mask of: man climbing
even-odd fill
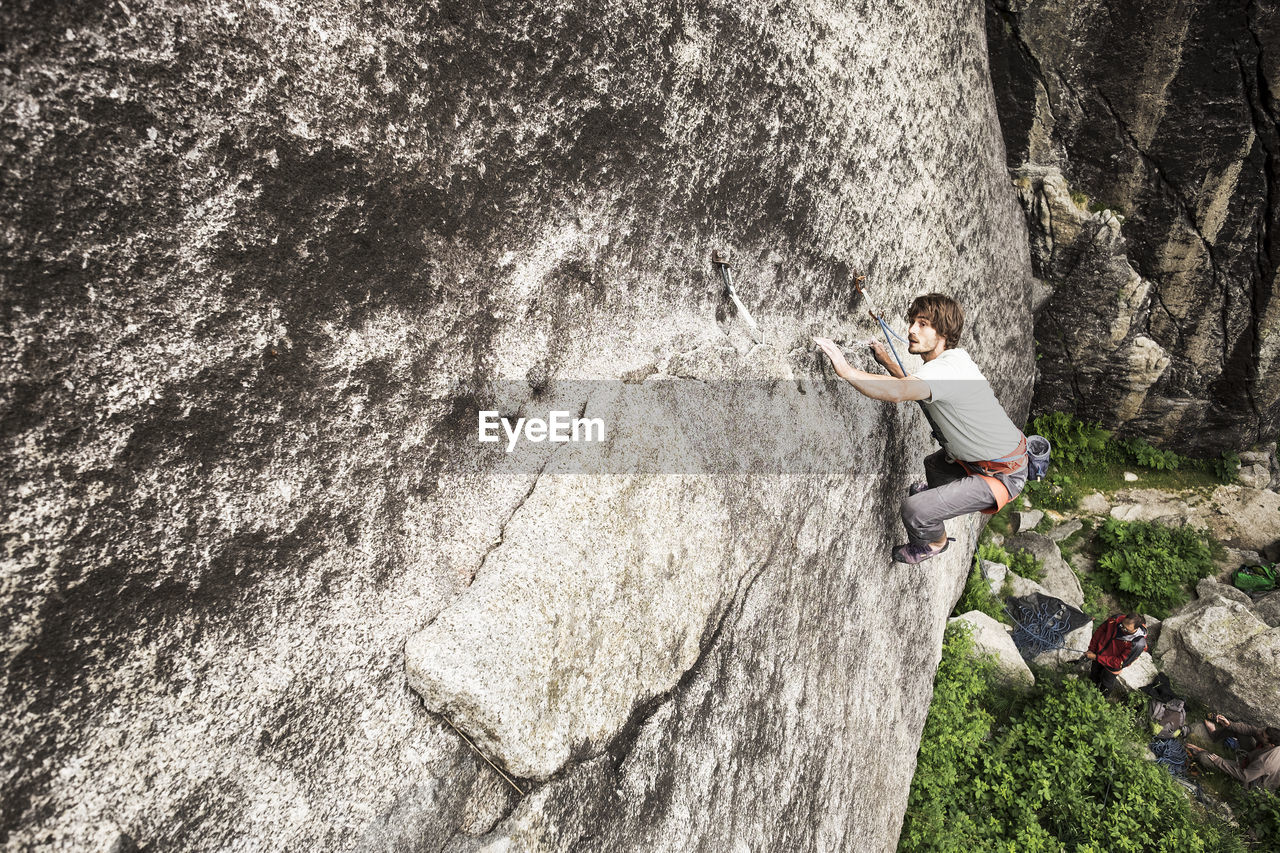
[[[1261,727],[1240,723],[1232,723],[1221,715],[1216,715],[1215,720],[1206,720],[1205,725],[1213,741],[1219,741],[1229,736],[1252,739],[1254,748],[1236,761],[1229,761],[1198,746],[1188,743],[1187,748],[1202,766],[1216,768],[1242,783],[1246,789],[1261,788],[1273,791],[1280,789],[1280,744],[1280,730],[1273,727]]]
[[[1090,678],[1106,695],[1110,695],[1116,685],[1120,672],[1135,661],[1147,646],[1144,616],[1136,614],[1115,614],[1094,631],[1085,657],[1091,661]]]
[[[950,543],[943,521],[974,512],[994,512],[1020,493],[1027,479],[1026,438],[1004,412],[985,377],[964,349],[958,348],[964,321],[962,308],[951,298],[934,292],[914,299],[907,314],[909,352],[920,356],[926,363],[912,375],[907,375],[878,340],[870,344],[876,361],[890,373],[890,378],[852,368],[835,342],[825,338],[813,339],[830,360],[835,372],[868,398],[892,402],[920,401],[943,447],[924,460],[926,481],[914,484],[902,505],[902,517],[909,541],[892,549],[895,561],[916,564],[943,552]]]

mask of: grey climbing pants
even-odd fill
[[[923,460],[929,489],[904,499],[900,513],[910,541],[918,544],[936,542],[946,535],[944,520],[996,507],[996,502],[986,482],[978,476],[971,476],[957,463],[947,461],[945,450],[940,450]],[[1009,490],[1011,499],[1019,494],[1026,482],[1027,470],[1025,464],[1021,469],[998,477]]]

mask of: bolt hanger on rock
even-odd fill
[[[712,262],[717,268],[725,285],[727,292],[737,311],[743,318],[755,343],[760,344],[764,343],[763,335],[747,308],[740,298],[733,283],[730,268],[727,251],[714,250],[712,254]]]

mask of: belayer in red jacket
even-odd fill
[[[1120,614],[1113,616],[1095,630],[1085,657],[1093,661],[1090,672],[1090,679],[1108,696],[1116,685],[1120,671],[1135,661],[1147,646],[1144,616],[1136,614]]]

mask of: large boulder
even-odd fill
[[[1147,686],[1154,682],[1160,673],[1151,655],[1145,651],[1128,666],[1122,669],[1118,677],[1118,682],[1127,690],[1132,692]]]
[[[998,676],[1004,684],[1029,688],[1034,685],[1034,676],[1015,645],[1006,626],[981,611],[969,611],[948,621],[953,624],[960,624],[967,627],[974,642],[974,648],[977,653],[991,655],[995,661]]]
[[[1048,536],[1028,532],[1018,534],[1006,540],[1004,546],[1008,551],[1020,550],[1029,552],[1043,563],[1043,576],[1039,583],[1051,596],[1056,597],[1077,608],[1083,606],[1083,592],[1079,579],[1069,564],[1062,556],[1056,541]]]
[[[1197,600],[1182,612],[1163,621],[1156,651],[1161,669],[1170,677],[1178,691],[1227,716],[1265,725],[1280,726],[1280,628],[1271,627],[1244,604],[1219,595],[1212,595]]]
[[[1223,583],[1213,578],[1202,578],[1197,583],[1195,592],[1198,599],[1208,599],[1219,597],[1230,601],[1234,601],[1250,607],[1253,605],[1253,599],[1245,592],[1231,585]]]
[[[73,4],[15,0],[0,7],[4,80],[0,371],[4,544],[0,566],[1,843],[14,850],[440,850],[447,845],[522,850],[892,850],[899,832],[945,624],[968,572],[978,519],[951,521],[952,549],[921,568],[892,563],[903,484],[916,479],[930,439],[917,407],[876,404],[836,381],[810,341],[815,333],[851,343],[873,331],[852,280],[860,272],[892,324],[915,294],[943,289],[965,303],[965,344],[1016,421],[1026,416],[1033,376],[1027,234],[1002,159],[979,7],[790,3],[660,5],[629,0],[486,4],[343,0]],[[482,411],[519,419],[561,411],[608,420],[612,439],[595,450],[540,443],[509,454],[477,432]],[[671,390],[670,406],[616,415],[614,395],[646,384]],[[734,285],[760,327],[754,335],[709,261],[715,248],[732,250]],[[752,428],[758,413],[787,423],[781,434]],[[856,366],[875,368],[864,348],[849,348]]]
[[[1267,594],[1254,602],[1252,608],[1256,616],[1269,626],[1273,628],[1280,627],[1280,591],[1276,591]]]
[[[1208,531],[1218,540],[1234,548],[1265,553],[1280,546],[1280,494],[1267,490],[1247,488],[1240,485],[1217,486],[1210,494],[1175,494],[1156,489],[1131,488],[1116,492],[1116,503],[1110,510],[1110,516],[1125,521],[1151,521],[1175,525],[1192,525]]]

